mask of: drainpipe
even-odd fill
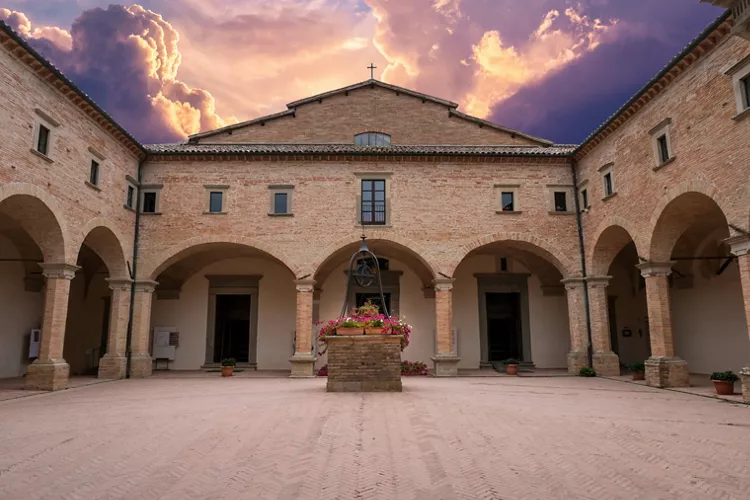
[[[581,264],[581,268],[584,280],[586,280],[587,275],[582,218],[578,188],[578,184],[576,168],[578,162],[573,157],[571,161],[571,166],[574,188],[574,195],[579,245]],[[586,317],[586,325],[588,342],[587,351],[588,363],[589,367],[593,367],[592,334],[590,315],[589,293],[587,283],[584,281],[584,301]]]
[[[136,286],[136,278],[138,255],[139,240],[140,218],[141,214],[140,209],[140,199],[142,179],[142,170],[148,156],[144,156],[143,160],[139,161],[137,177],[138,185],[136,186],[135,209],[136,213],[135,220],[135,226],[133,244],[132,268],[130,272],[132,281],[131,286],[129,314],[126,339],[126,378],[130,378],[131,372],[131,355],[133,321],[135,292]]]

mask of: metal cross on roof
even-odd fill
[[[372,63],[371,64],[368,68],[369,70],[370,68],[371,75],[371,79],[374,79],[374,69],[378,68]]]

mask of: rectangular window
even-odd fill
[[[566,192],[554,192],[554,204],[556,212],[568,212],[567,205],[567,199]]]
[[[49,144],[50,130],[43,125],[39,125],[39,130],[37,144],[37,151],[45,156],[48,155]]]
[[[740,80],[741,89],[743,94],[744,104],[744,108],[746,109],[750,108],[750,74],[744,78]]]
[[[609,196],[613,194],[614,192],[612,180],[612,174],[613,173],[609,172],[603,176],[605,196]]]
[[[98,185],[99,179],[99,166],[100,166],[98,162],[92,159],[90,167],[90,173],[89,182],[93,185]]]
[[[287,193],[274,193],[274,214],[286,214],[288,211],[287,205],[288,197]]]
[[[215,213],[222,212],[223,206],[223,192],[219,191],[212,191],[209,195],[209,211]]]
[[[663,135],[657,138],[657,144],[659,153],[659,157],[660,163],[664,163],[670,159],[670,155],[668,146],[667,135]]]
[[[514,211],[514,192],[502,192],[501,197],[502,211]]]
[[[143,195],[143,202],[142,213],[156,213],[156,209],[157,193],[155,192],[145,192]]]
[[[127,188],[126,197],[126,203],[125,203],[128,208],[133,208],[133,203],[135,195],[135,190],[134,186],[128,184]]]
[[[587,209],[589,207],[588,202],[588,194],[587,189],[583,189],[582,191],[581,189],[581,199],[582,207],[583,209]]]
[[[385,198],[386,190],[386,180],[362,180],[361,203],[361,220],[363,225],[386,225],[386,202]]]

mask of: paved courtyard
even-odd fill
[[[101,383],[52,394],[36,395],[0,402],[0,499],[296,499],[360,498],[407,499],[746,499],[750,498],[750,407],[679,393],[601,379],[559,378],[406,378],[402,394],[325,394],[324,379],[245,378],[223,379],[217,377],[171,377]]]

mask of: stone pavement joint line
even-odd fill
[[[746,445],[750,407],[602,379],[558,378],[404,379],[404,393],[325,393],[325,379],[217,378],[201,379],[158,378],[120,381],[61,392],[0,402],[0,499],[25,500],[77,499],[181,500],[186,499],[495,499],[750,499],[750,453]]]

